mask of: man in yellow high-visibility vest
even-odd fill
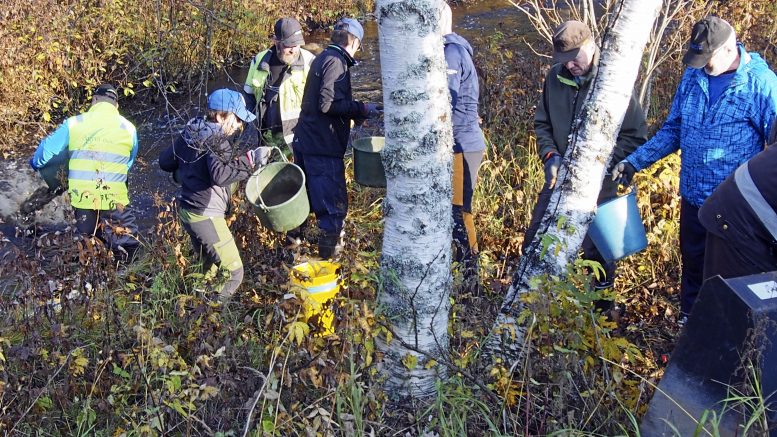
[[[138,142],[135,126],[118,113],[118,93],[111,84],[102,84],[94,92],[91,106],[88,111],[67,119],[51,134],[42,140],[30,161],[31,167],[36,170],[43,168],[54,158],[66,149],[68,153],[68,192],[75,214],[77,230],[82,234],[96,236],[105,242],[120,260],[131,260],[139,244],[135,219],[129,209],[128,186],[128,173],[137,154]]]
[[[258,128],[260,135],[260,142],[291,145],[293,138],[293,132],[299,117],[305,83],[309,68],[314,58],[313,54],[300,47],[305,44],[301,24],[294,18],[286,17],[278,20],[274,27],[273,46],[257,54],[251,63],[245,82],[244,90],[247,95],[247,107],[257,115]]]

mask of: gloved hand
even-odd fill
[[[376,103],[363,103],[362,111],[365,118],[370,119],[376,118],[382,113],[383,109],[383,105]]]
[[[633,178],[637,170],[631,163],[626,160],[622,160],[613,168],[612,173],[612,180],[617,181],[621,185],[626,186],[630,185]]]
[[[545,179],[545,183],[547,187],[551,189],[555,187],[558,171],[562,162],[562,158],[559,154],[555,153],[549,156],[545,161],[544,165]]]
[[[249,158],[255,167],[263,166],[268,163],[271,157],[272,151],[272,147],[261,146],[248,151]]]

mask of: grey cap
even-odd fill
[[[363,40],[364,32],[362,25],[355,19],[346,17],[341,19],[335,24],[334,29],[337,30],[345,30],[355,37],[361,42]]]
[[[300,45],[305,45],[301,24],[295,18],[289,17],[285,17],[280,19],[275,23],[274,32],[275,39],[279,42],[288,47]]]

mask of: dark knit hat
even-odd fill
[[[110,102],[116,104],[118,99],[118,94],[115,88],[110,84],[102,84],[94,90],[93,97],[94,101],[103,101]]]

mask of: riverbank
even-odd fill
[[[440,382],[436,399],[398,406],[389,402],[381,387],[377,341],[386,336],[386,316],[374,303],[381,286],[378,271],[382,234],[382,190],[359,186],[352,179],[352,160],[346,159],[350,207],[342,262],[344,287],[334,302],[335,336],[317,336],[318,323],[304,320],[304,296],[289,287],[288,269],[315,249],[315,242],[306,242],[296,251],[284,249],[283,235],[265,230],[239,194],[230,224],[245,264],[246,278],[233,304],[226,308],[213,301],[198,265],[192,264],[189,239],[176,220],[171,200],[174,187],[155,167],[156,153],[203,103],[203,93],[218,86],[240,86],[245,69],[222,67],[186,94],[181,86],[150,99],[158,88],[141,91],[132,116],[142,133],[142,152],[130,185],[149,222],[140,260],[128,268],[119,268],[101,246],[78,240],[69,232],[44,232],[26,237],[18,247],[0,235],[0,432],[12,435],[340,435],[496,435],[632,435],[675,341],[679,264],[677,241],[678,198],[677,155],[638,176],[641,212],[648,230],[649,249],[620,263],[612,298],[627,309],[620,321],[609,321],[574,294],[587,277],[578,275],[545,290],[551,297],[530,340],[535,348],[521,374],[512,371],[511,363],[485,363],[481,347],[512,278],[526,226],[543,177],[532,133],[533,109],[548,62],[523,46],[520,16],[510,5],[490,0],[454,8],[454,27],[474,43],[483,88],[481,109],[488,146],[473,204],[481,242],[481,289],[466,288],[455,266],[451,308],[450,379]],[[353,71],[357,96],[371,99],[380,88],[375,22],[366,22],[364,63]],[[682,68],[676,59],[663,69],[651,119],[654,129],[660,124]],[[0,167],[0,174],[18,172],[33,180],[20,152],[13,152],[19,167]],[[771,53],[772,48],[748,41],[749,49]],[[751,13],[762,2],[752,2],[741,13]],[[15,181],[0,184],[7,191],[18,188]],[[42,136],[50,126],[42,126],[32,134]],[[325,41],[314,32],[310,40]]]

